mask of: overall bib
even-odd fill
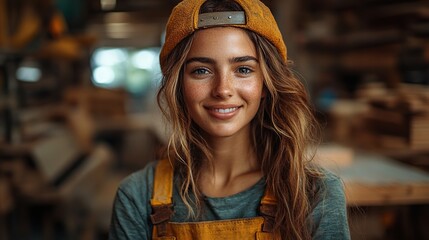
[[[158,240],[169,240],[196,239],[211,240],[226,239],[249,240],[264,240],[273,239],[272,233],[276,204],[275,200],[267,190],[261,200],[261,204],[259,209],[261,216],[250,218],[211,221],[193,222],[169,222],[173,213],[172,197],[173,193],[173,168],[168,160],[163,160],[158,163],[155,171],[153,196],[151,200],[152,211],[151,220],[153,224],[153,239]]]

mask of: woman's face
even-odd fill
[[[263,79],[255,47],[245,31],[241,29],[232,27],[217,27],[196,31],[191,48],[186,59],[183,78],[183,90],[185,103],[193,121],[211,137],[224,137],[233,136],[241,133],[248,134],[250,123],[257,112],[263,95]]]

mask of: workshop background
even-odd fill
[[[21,239],[107,239],[112,203],[119,182],[128,174],[144,167],[147,162],[156,160],[165,147],[170,129],[164,123],[156,102],[156,94],[161,76],[158,57],[168,16],[178,0],[0,0],[0,240]],[[352,239],[429,239],[429,40],[429,0],[264,0],[275,16],[287,44],[289,57],[294,63],[295,70],[309,90],[323,128],[323,142],[317,152],[315,160],[341,177],[345,185]]]

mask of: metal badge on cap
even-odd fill
[[[246,24],[245,13],[242,11],[232,11],[230,12],[218,12],[204,13],[199,15],[198,24],[198,28],[204,28],[213,26],[226,25],[239,25]]]

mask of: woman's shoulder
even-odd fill
[[[336,174],[329,170],[325,168],[320,168],[321,176],[319,179],[319,183],[325,185],[332,185],[336,186],[341,185],[343,184],[341,178]]]
[[[143,191],[147,191],[147,190],[152,188],[154,176],[155,169],[158,163],[158,161],[152,161],[147,164],[144,168],[134,172],[129,175],[122,180],[119,186],[119,191],[123,191],[125,193],[135,193]]]
[[[313,200],[313,215],[320,217],[331,211],[336,213],[337,215],[341,210],[345,210],[346,206],[346,199],[344,189],[344,185],[340,177],[328,170],[322,168],[320,171],[320,175],[317,179],[315,186],[317,187]],[[333,214],[327,214],[328,216]]]
[[[151,212],[150,201],[152,189],[154,170],[158,162],[149,162],[144,168],[129,175],[122,180],[117,191],[112,212],[111,226],[109,232],[109,239],[150,239],[151,230],[149,217]]]
[[[320,168],[320,177],[318,177],[316,185],[317,187],[317,192],[322,195],[320,196],[323,198],[342,200],[344,199],[344,185],[342,180],[339,176],[332,172],[324,168]]]
[[[313,223],[313,239],[350,239],[347,216],[346,200],[344,190],[344,185],[341,179],[337,175],[330,171],[325,169],[321,169],[321,175],[317,181],[318,191],[317,196],[315,199],[312,215]]]

